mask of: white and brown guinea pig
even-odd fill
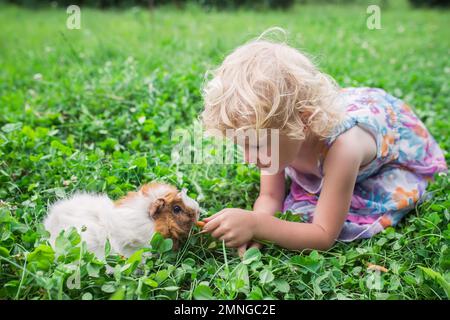
[[[50,232],[50,241],[53,246],[61,230],[66,230],[72,227],[76,228],[90,251],[95,253],[97,257],[103,258],[106,239],[109,239],[112,252],[128,257],[137,249],[147,246],[155,232],[161,233],[164,237],[173,239],[174,249],[178,248],[181,242],[189,233],[199,216],[199,206],[197,202],[188,196],[185,189],[180,192],[172,185],[154,182],[143,186],[136,192],[130,192],[122,198],[114,202],[106,195],[100,194],[76,193],[68,199],[59,200],[50,207],[44,222],[45,229]]]

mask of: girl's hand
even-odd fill
[[[263,245],[261,243],[253,241],[247,242],[249,243],[244,244],[238,248],[238,254],[242,259],[245,253],[245,252],[251,248],[256,248],[261,249]]]
[[[239,247],[249,242],[253,237],[256,224],[255,214],[250,211],[234,208],[228,208],[222,210],[214,215],[203,220],[206,224],[203,228],[202,233],[210,233],[215,238],[225,241],[226,247]]]

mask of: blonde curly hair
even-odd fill
[[[208,130],[214,129],[224,135],[227,129],[243,130],[250,129],[279,129],[281,134],[285,134],[296,141],[304,139],[308,131],[322,138],[330,136],[334,128],[343,118],[343,113],[338,93],[340,88],[335,81],[328,75],[319,71],[312,61],[304,54],[283,42],[261,39],[265,34],[274,30],[270,29],[257,38],[237,48],[225,58],[223,62],[217,69],[207,72],[203,86],[204,110],[200,117],[204,127]]]

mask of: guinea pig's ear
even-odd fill
[[[156,217],[161,210],[165,204],[165,200],[162,198],[158,198],[150,205],[149,210],[149,214],[152,218]]]

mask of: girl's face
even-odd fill
[[[260,139],[252,139],[246,139],[244,144],[237,142],[243,149],[245,162],[255,164],[261,169],[261,173],[270,175],[275,174],[283,170],[293,162],[299,153],[302,144],[302,140],[294,140],[285,135],[278,134],[272,130],[266,137],[257,137]]]

